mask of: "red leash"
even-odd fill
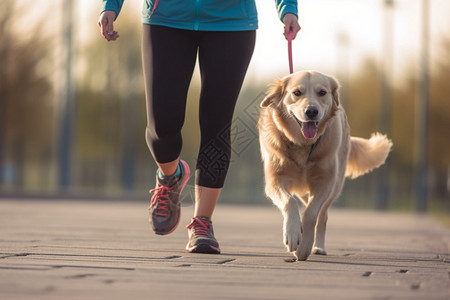
[[[153,8],[149,16],[150,18],[152,16],[158,4],[158,1],[160,0],[155,0]]]
[[[288,42],[288,51],[289,69],[291,75],[293,72],[293,66],[292,51],[292,47],[293,33],[291,30],[288,34],[287,38]]]

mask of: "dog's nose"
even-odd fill
[[[313,106],[309,106],[305,109],[305,113],[307,117],[311,120],[314,120],[317,116],[319,112],[317,107]]]

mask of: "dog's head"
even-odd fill
[[[297,122],[305,139],[313,139],[317,136],[319,128],[319,124],[327,119],[340,106],[338,93],[339,85],[335,78],[316,72],[299,72],[278,80],[269,90],[267,95],[261,103],[261,107],[272,107],[280,111],[288,123]]]

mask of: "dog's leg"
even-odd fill
[[[297,259],[303,261],[307,259],[311,253],[312,248],[314,240],[315,229],[318,215],[321,207],[320,201],[314,201],[315,199],[309,202],[303,214],[302,221],[302,225],[303,231],[302,240],[299,247],[297,249],[295,255]]]
[[[328,218],[328,209],[332,204],[338,197],[343,187],[344,178],[341,173],[341,181],[337,183],[334,190],[330,196],[329,200],[321,207],[319,213],[315,230],[315,238],[314,245],[312,250],[312,254],[327,255],[327,253],[325,250],[325,240],[326,226]]]
[[[287,196],[289,197],[286,202],[286,204],[282,210],[282,213],[284,217],[283,232],[283,241],[287,248],[288,252],[293,252],[297,250],[301,242],[302,238],[302,225],[300,217],[298,203],[296,199],[292,196]]]
[[[327,182],[323,182],[315,186],[313,190],[320,191],[313,195],[310,199],[302,217],[303,232],[302,241],[296,252],[296,256],[298,260],[306,260],[311,253],[314,242],[315,248],[313,252],[315,254],[321,254],[325,255],[326,253],[324,248],[326,224],[328,216],[327,212],[329,207],[338,196],[342,188],[343,182],[343,178],[341,183],[337,184],[335,189],[330,191],[325,188],[328,184]]]
[[[328,209],[329,205],[324,205],[321,209],[319,213],[317,222],[315,230],[315,238],[314,245],[312,250],[312,254],[323,255],[327,255],[326,251],[325,250],[325,239],[326,225],[328,217]]]

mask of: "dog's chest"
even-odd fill
[[[307,169],[309,163],[310,165],[311,162],[310,158],[311,160],[312,153],[315,147],[315,145],[311,145],[299,146],[291,142],[287,142],[285,145],[285,152],[287,160],[287,163],[292,164],[299,168],[303,170]]]

